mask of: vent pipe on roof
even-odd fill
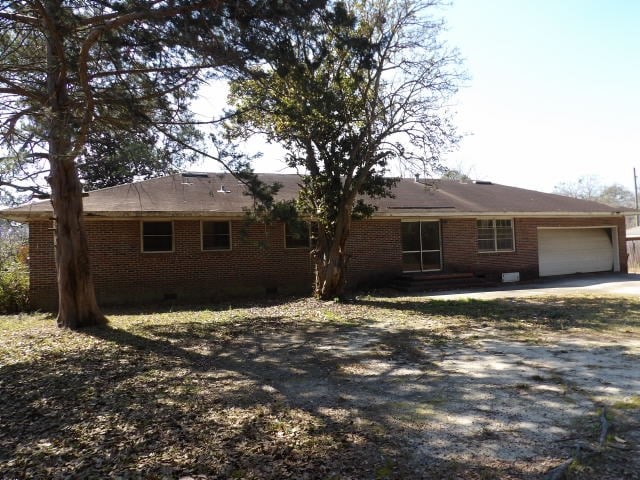
[[[419,183],[420,178],[420,174],[419,173],[416,173],[414,174],[415,180],[416,181],[414,182]]]

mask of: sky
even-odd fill
[[[633,0],[458,0],[443,13],[449,28],[446,38],[449,44],[458,48],[465,60],[464,64],[471,78],[457,97],[457,126],[467,134],[458,151],[448,155],[448,167],[459,166],[471,172],[470,176],[521,187],[549,191],[559,182],[571,182],[582,176],[595,175],[604,184],[619,183],[633,190],[633,167],[640,167],[640,2]]]
[[[459,49],[468,78],[452,101],[456,125],[464,137],[458,149],[445,156],[445,166],[462,170],[473,178],[542,191],[550,191],[561,182],[573,182],[584,176],[594,176],[604,185],[618,183],[633,191],[633,167],[640,173],[640,0],[454,0],[453,4],[439,10],[447,25],[443,38],[449,46]],[[252,147],[264,151],[264,159],[256,171],[279,171],[283,164],[277,160],[283,155],[278,149],[258,142]],[[204,92],[199,108],[205,113],[218,108],[225,89],[215,84]],[[217,168],[206,161],[201,167],[210,170]]]

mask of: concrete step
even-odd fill
[[[424,291],[437,291],[485,287],[496,286],[495,282],[489,281],[483,278],[477,277],[470,273],[452,274],[408,273],[397,277],[389,286],[403,292],[414,293]]]

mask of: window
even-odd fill
[[[310,228],[308,222],[296,222],[295,224],[285,223],[285,248],[291,249],[296,248],[310,248]]]
[[[403,221],[401,224],[401,237],[402,253],[403,271],[407,272],[430,271],[441,270],[441,252],[440,225],[439,221]]]
[[[169,221],[154,221],[152,222],[142,222],[142,252],[173,252],[173,223]]]
[[[477,220],[478,236],[478,248],[480,252],[514,251],[513,223],[511,219],[497,219],[493,220]]]
[[[226,221],[203,221],[201,230],[202,232],[202,250],[208,251],[215,250],[231,250],[231,233],[230,222]]]

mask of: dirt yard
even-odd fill
[[[2,318],[0,324],[0,478],[159,478],[458,479],[540,479],[565,461],[574,459],[564,479],[640,479],[640,299],[590,296],[441,301],[417,297],[372,296],[341,304],[302,300],[208,310],[139,314],[111,314],[111,327],[79,333],[60,332],[42,317]],[[601,447],[599,440],[603,407],[613,427]]]

